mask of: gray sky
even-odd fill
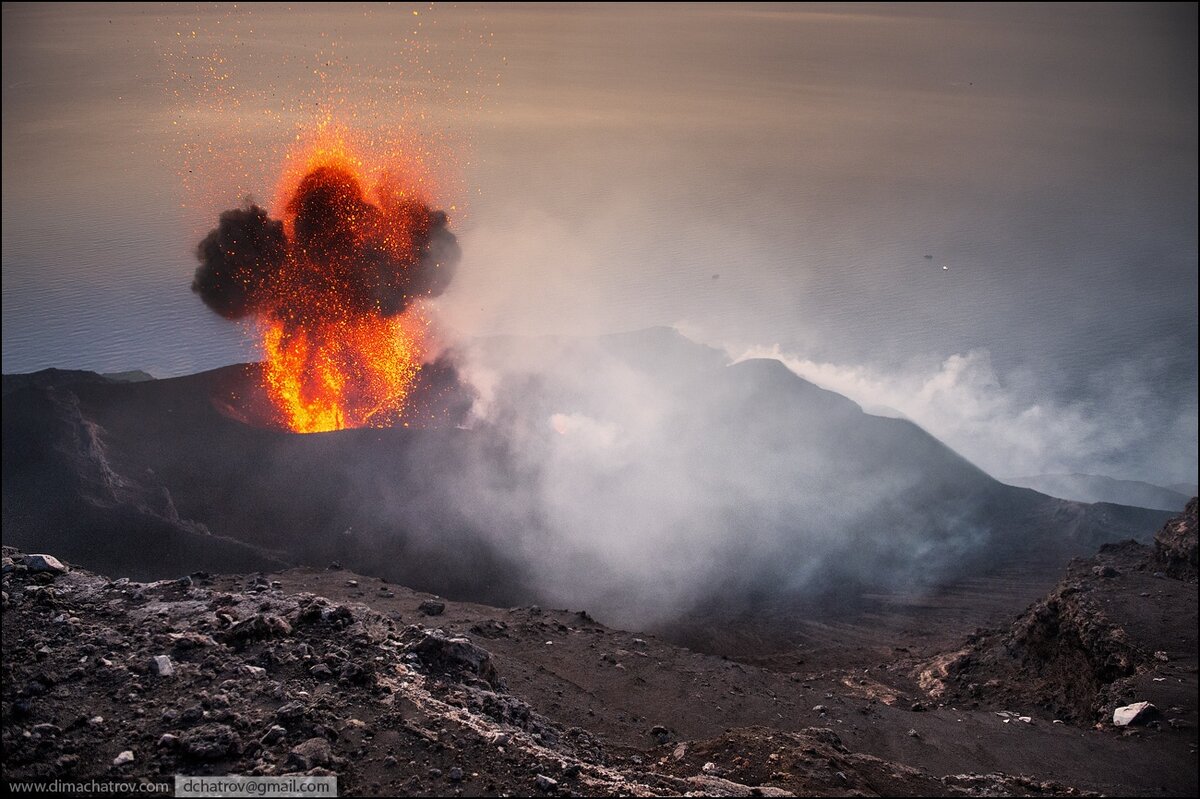
[[[192,247],[220,211],[248,192],[269,199],[288,143],[333,99],[363,127],[403,126],[426,138],[442,160],[465,256],[456,284],[442,302],[443,326],[466,336],[500,332],[585,334],[666,324],[737,355],[771,352],[805,375],[861,402],[908,415],[996,475],[1083,470],[1162,482],[1196,480],[1197,113],[1196,5],[938,6],[338,7],[60,6],[5,4],[3,14],[3,367],[6,372],[57,366],[176,374],[254,357],[239,329],[214,317],[188,292]]]

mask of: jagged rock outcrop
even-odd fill
[[[1000,705],[1026,706],[1032,703],[1059,718],[1087,723],[1093,720],[1097,707],[1108,700],[1104,690],[1116,680],[1133,675],[1146,654],[1138,651],[1123,628],[1113,623],[1079,580],[1067,580],[1021,615],[1006,632],[978,632],[963,649],[936,659],[920,671],[919,682],[934,697],[971,699],[985,697]]]
[[[1189,502],[1183,514],[1168,521],[1154,537],[1155,559],[1162,569],[1173,576],[1193,580],[1197,580],[1198,558],[1198,499],[1193,497]]]
[[[1171,661],[1171,656],[1161,648],[1163,641],[1138,640],[1152,619],[1165,619],[1170,611],[1154,602],[1167,594],[1164,583],[1196,580],[1196,502],[1193,498],[1184,513],[1168,521],[1157,534],[1153,548],[1131,541],[1104,545],[1094,558],[1072,560],[1063,579],[1047,596],[1034,603],[1006,629],[975,631],[960,649],[944,653],[922,664],[914,675],[921,687],[934,698],[997,707],[1038,707],[1059,719],[1086,725],[1111,723],[1113,709],[1136,698],[1127,695],[1139,675]]]

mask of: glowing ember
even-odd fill
[[[315,331],[304,327],[289,332],[283,323],[276,322],[267,327],[262,338],[265,352],[264,375],[268,394],[289,428],[298,432],[315,432],[355,427],[392,425],[398,420],[406,398],[421,366],[422,344],[421,330],[410,330],[409,320],[402,316],[388,319],[373,317],[344,320],[319,326]]]
[[[222,213],[219,225],[198,246],[200,261],[193,287],[212,309],[230,319],[254,317],[264,350],[264,386],[282,425],[296,432],[315,432],[365,426],[390,426],[400,421],[423,360],[428,324],[417,306],[422,299],[440,294],[450,281],[458,255],[457,241],[447,228],[446,214],[430,209],[411,184],[403,183],[394,173],[378,174],[368,193],[362,163],[339,144],[315,147],[282,182],[283,220],[273,220],[257,205]]]

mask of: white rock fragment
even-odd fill
[[[70,570],[53,556],[44,554],[32,554],[24,556],[24,564],[30,572],[50,572],[56,574],[64,574]]]
[[[151,669],[154,674],[160,677],[170,677],[174,675],[175,671],[174,665],[168,656],[164,655],[156,655],[152,660]]]
[[[133,763],[135,758],[134,753],[130,750],[124,750],[113,761],[113,767],[119,767],[128,764]]]
[[[1127,726],[1133,724],[1143,723],[1157,710],[1151,703],[1144,701],[1116,708],[1113,715],[1113,726]]]

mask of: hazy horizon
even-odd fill
[[[1084,472],[1166,485],[1197,480],[1197,104],[1195,5],[712,6],[312,7],[77,6],[3,5],[3,371],[57,367],[177,375],[255,358],[254,345],[239,328],[212,315],[189,290],[196,243],[221,212],[249,193],[269,201],[289,142],[317,120],[329,96],[365,127],[406,126],[431,142],[464,256],[456,280],[437,308],[447,336],[593,334],[666,325],[737,358],[764,355],[874,411],[908,416],[993,475]]]

